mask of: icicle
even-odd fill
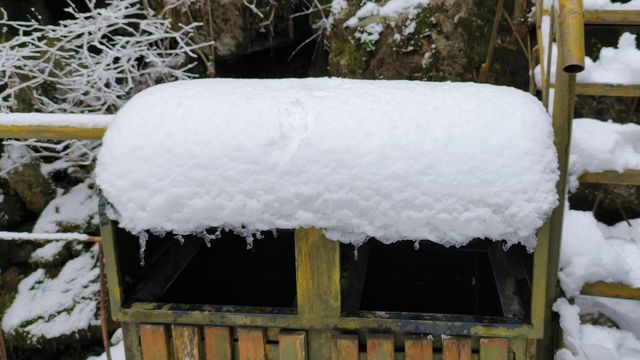
[[[354,244],[354,260],[358,261],[358,254],[359,248],[361,244],[359,242],[358,244]]]
[[[414,242],[414,250],[417,251],[420,249],[420,242],[421,241],[417,240],[415,241]]]
[[[140,267],[144,267],[145,265],[145,256],[146,244],[148,240],[148,234],[144,231],[143,231],[138,234],[139,246]]]
[[[182,235],[176,235],[175,238],[179,241],[181,245],[184,245],[184,237],[183,239]]]
[[[213,237],[205,231],[204,230],[201,234],[202,237],[205,242],[206,245],[209,249],[211,246],[211,241]]]
[[[253,247],[253,236],[252,234],[248,234],[244,236],[247,244],[247,250],[251,250]]]

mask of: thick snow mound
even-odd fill
[[[190,234],[215,225],[251,231],[314,226],[324,228],[329,238],[358,244],[370,236],[386,242],[404,239],[428,239],[448,245],[461,245],[476,237],[508,240],[509,244],[520,242],[533,249],[536,232],[558,202],[555,189],[558,173],[550,119],[541,103],[531,95],[512,88],[478,84],[322,79],[243,80],[213,79],[177,82],[148,89],[135,96],[118,114],[105,135],[96,170],[98,184],[115,209],[121,226],[135,233],[148,229]]]
[[[636,124],[621,124],[610,121],[603,121],[594,119],[582,118],[573,120],[570,159],[571,188],[576,188],[578,184],[577,178],[584,172],[600,172],[612,170],[620,172],[627,170],[640,170],[640,126]]]
[[[591,212],[571,210],[566,210],[564,219],[561,249],[559,280],[564,291],[568,296],[576,296],[586,283],[601,281],[626,284],[635,287],[640,287],[640,219],[635,219],[621,222],[613,226],[608,226],[597,221]]]

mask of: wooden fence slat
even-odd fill
[[[333,356],[333,360],[358,360],[359,350],[358,339],[358,335],[337,335],[334,339]]]
[[[232,354],[230,328],[226,327],[204,327],[204,337],[205,359],[208,360],[232,360]]]
[[[265,346],[266,346],[264,330],[256,328],[237,328],[239,351],[239,360],[266,360],[266,351]]]
[[[279,359],[286,360],[307,360],[306,337],[306,333],[303,331],[297,331],[295,332],[280,332],[278,337],[279,349]]]
[[[479,345],[479,360],[508,360],[508,353],[509,343],[507,339],[501,338],[481,338]]]
[[[442,348],[442,360],[460,360],[460,353],[457,339],[451,338],[443,338],[442,343],[443,343]]]
[[[175,359],[179,359],[200,360],[200,329],[196,326],[192,326],[172,325],[173,346],[174,350]]]
[[[459,353],[459,359],[462,360],[472,360],[472,346],[471,339],[467,338],[463,338],[465,339],[458,339]]]
[[[389,334],[368,334],[366,339],[367,345],[367,360],[394,360],[394,339],[393,335]]]
[[[142,351],[142,360],[169,360],[170,358],[167,343],[167,337],[164,325],[159,325],[141,324],[139,327],[141,347]]]
[[[8,358],[6,352],[4,341],[4,335],[2,330],[0,327],[0,360],[7,360]]]
[[[433,340],[429,337],[417,335],[407,335],[405,338],[405,360],[433,360]]]

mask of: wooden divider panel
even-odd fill
[[[433,340],[429,337],[418,335],[407,335],[405,338],[405,360],[433,360]]]
[[[389,334],[368,334],[366,342],[367,342],[367,360],[394,360],[394,339],[393,335]]]
[[[303,331],[295,331],[293,332],[281,332],[278,336],[279,360],[307,360],[306,333]]]
[[[189,326],[173,325],[172,328],[173,344],[175,359],[201,360],[200,351],[200,328],[196,326]]]
[[[509,343],[507,339],[501,338],[480,338],[479,355],[479,360],[508,360],[508,353]]]
[[[238,347],[239,351],[238,355],[239,360],[266,360],[266,347],[265,334],[263,329],[253,328],[238,328],[237,332],[238,336]]]
[[[447,338],[443,340],[443,345],[442,360],[472,360],[472,348],[470,339],[461,339]]]
[[[170,358],[167,343],[167,338],[165,329],[165,325],[157,325],[141,324],[139,328],[142,354],[142,360],[169,360]]]
[[[334,337],[333,356],[333,360],[358,360],[359,351],[358,340],[358,335],[338,335]]]
[[[232,353],[230,329],[227,327],[204,327],[204,338],[205,360],[232,360]]]

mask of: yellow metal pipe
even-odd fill
[[[568,73],[578,73],[584,70],[585,47],[584,44],[584,18],[582,0],[559,0],[559,50],[561,54],[562,61],[561,65],[563,70]]]

